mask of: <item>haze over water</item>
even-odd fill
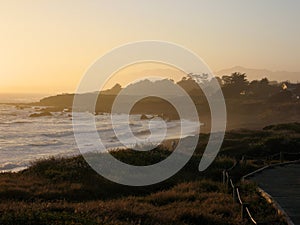
[[[0,103],[27,103],[39,101],[42,98],[46,96],[49,96],[49,94],[27,93],[0,93]]]

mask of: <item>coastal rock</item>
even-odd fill
[[[95,116],[100,115],[104,115],[104,113],[102,112],[94,112],[94,114]]]
[[[16,109],[21,110],[23,110],[27,108],[30,108],[30,106],[22,105],[16,105],[16,107],[15,105]]]
[[[148,117],[144,114],[142,114],[140,118],[140,120],[145,120],[152,119]]]
[[[51,112],[49,113],[54,112],[64,112],[64,108],[62,107],[47,107],[45,108],[41,108],[39,111],[43,113],[46,112]]]
[[[72,109],[70,108],[66,108],[64,109],[63,110],[64,113],[72,112]]]
[[[52,113],[45,111],[47,112],[35,113],[31,114],[29,117],[40,117],[49,116],[53,116]]]

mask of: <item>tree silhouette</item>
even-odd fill
[[[224,94],[228,97],[237,97],[243,93],[246,92],[249,83],[247,79],[246,78],[246,74],[244,73],[235,72],[230,76],[224,76],[222,77],[223,85],[223,90]]]

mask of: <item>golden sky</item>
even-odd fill
[[[163,1],[129,0],[92,1],[76,0],[28,0],[24,1],[16,0],[1,0],[0,5],[0,92],[22,92],[49,93],[74,92],[83,74],[96,59],[117,46],[130,42],[144,40],[162,40],[177,43],[190,49],[198,54],[210,67],[214,71],[239,65],[251,68],[261,68],[275,70],[300,71],[300,31],[299,27],[300,16],[299,12],[300,1],[259,0],[247,1],[232,0],[224,1],[213,0],[201,1],[197,0],[183,1],[167,0]],[[160,69],[149,65],[144,68],[138,66],[131,74],[135,74],[141,71]],[[129,75],[122,79],[118,82],[124,84],[129,81]]]
[[[171,78],[175,81],[179,81],[182,77],[187,76],[187,74],[177,68],[174,67],[166,64],[161,63],[149,62],[143,62],[139,63],[136,63],[125,67],[121,69],[112,75],[103,88],[104,90],[112,87],[117,83],[121,83],[122,86],[126,86],[133,82],[136,82],[140,80],[140,79],[144,79],[148,77],[160,77],[160,79],[167,78],[165,79],[169,79]],[[144,77],[141,77],[141,73],[142,75]]]

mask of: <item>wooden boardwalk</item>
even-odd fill
[[[299,163],[295,164],[289,164],[266,169],[259,173],[258,173],[248,179],[255,181],[259,186],[261,188],[271,196],[281,207],[291,219],[295,225],[300,225],[300,164]]]

